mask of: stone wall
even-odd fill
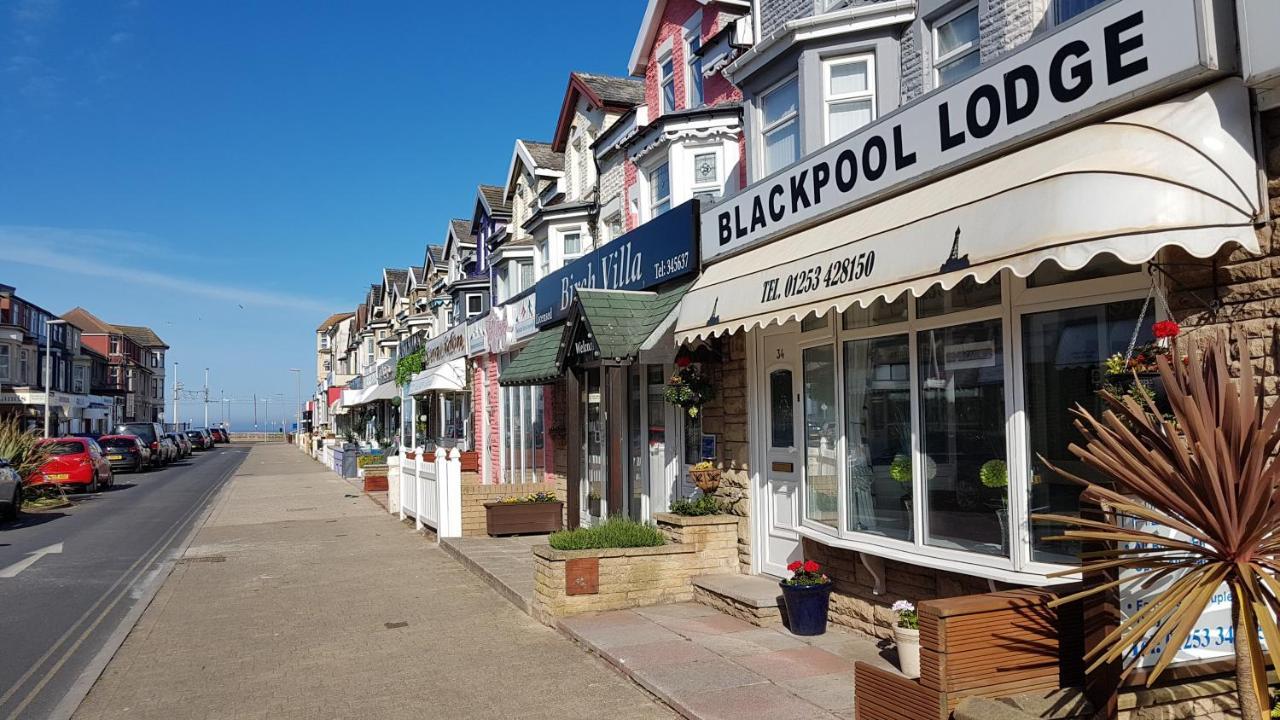
[[[533,548],[536,563],[534,615],[548,621],[556,617],[658,604],[691,601],[693,597],[692,579],[698,575],[736,572],[736,521],[726,516],[684,517],[657,513],[655,520],[670,542],[660,547],[559,551],[545,545]],[[566,563],[575,559],[595,559],[598,563],[598,590],[591,594],[568,595],[566,584]]]
[[[747,420],[747,393],[749,382],[746,361],[746,333],[736,333],[723,342],[720,361],[703,363],[704,370],[708,374],[718,394],[701,409],[702,432],[718,436],[716,461],[722,471],[720,487],[714,494],[725,510],[738,518],[738,552],[740,571],[749,574],[751,566],[751,549],[749,443]]]
[[[985,580],[971,576],[931,569],[911,564],[888,560],[883,561],[885,593],[881,595],[874,594],[875,577],[856,552],[832,547],[805,538],[803,542],[803,557],[821,564],[834,583],[829,614],[829,621],[877,638],[891,638],[895,617],[889,609],[893,602],[904,599],[916,603],[932,599],[987,593],[992,589]]]
[[[486,512],[483,504],[511,495],[522,495],[544,491],[555,491],[554,485],[548,483],[526,484],[481,484],[477,473],[463,473],[461,492],[462,516],[462,537],[487,536]]]

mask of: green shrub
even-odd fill
[[[360,455],[357,459],[357,467],[362,468],[372,464],[386,464],[386,458],[380,454],[366,454],[364,455]]]
[[[714,496],[702,495],[696,498],[678,498],[670,503],[670,512],[677,515],[688,516],[702,516],[718,514],[722,511]]]
[[[664,537],[656,527],[621,517],[616,516],[609,518],[602,523],[592,527],[557,532],[550,535],[548,541],[552,548],[559,550],[569,550],[663,546],[666,542]]]

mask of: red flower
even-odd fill
[[[1154,335],[1157,339],[1172,338],[1180,335],[1180,327],[1176,322],[1167,320],[1154,323],[1152,328]]]
[[[798,560],[791,563],[787,566],[788,571],[795,572],[799,571],[803,567],[803,563]]]
[[[820,569],[820,565],[813,561],[805,561],[803,565],[804,571],[808,573],[817,573]]]
[[[675,365],[680,368],[684,368],[688,366],[691,362],[690,358],[684,355],[680,355],[675,360]]]

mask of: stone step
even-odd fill
[[[761,627],[769,627],[781,624],[779,605],[781,593],[777,580],[766,576],[734,574],[712,574],[693,577],[694,600]]]

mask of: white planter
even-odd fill
[[[909,678],[918,678],[920,674],[920,647],[919,630],[895,627],[894,635],[899,661],[900,670]]]

